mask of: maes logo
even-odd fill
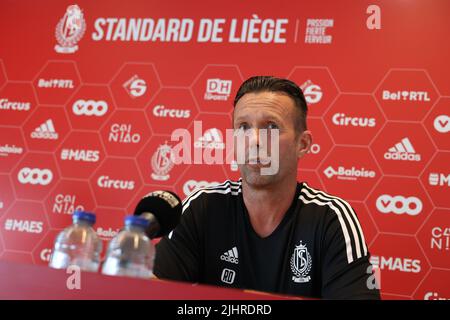
[[[381,270],[386,269],[392,271],[396,271],[410,273],[419,273],[421,270],[421,264],[420,260],[407,258],[391,257],[377,256],[373,255],[370,259],[371,265],[378,266]]]

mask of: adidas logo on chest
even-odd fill
[[[231,249],[223,253],[220,257],[221,260],[235,264],[238,264],[238,251],[236,246]]]

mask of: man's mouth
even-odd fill
[[[251,158],[245,163],[248,165],[265,166],[270,164],[270,159],[266,158]]]

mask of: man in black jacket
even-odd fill
[[[306,126],[307,106],[303,93],[297,85],[289,80],[266,76],[257,76],[249,79],[240,86],[234,101],[233,128],[245,134],[249,141],[245,154],[245,162],[238,164],[242,178],[236,182],[227,181],[217,186],[198,190],[184,200],[181,222],[168,237],[163,238],[157,246],[154,271],[155,275],[161,278],[295,295],[332,299],[380,299],[379,291],[373,284],[372,268],[369,262],[369,255],[360,224],[354,211],[346,201],[311,187],[304,183],[296,182],[298,162],[308,151],[312,142],[312,137]],[[276,131],[279,157],[271,156],[271,144],[261,140],[260,130],[266,130],[269,136]],[[251,158],[251,150],[264,150],[271,158],[262,158],[262,152],[255,158]],[[262,170],[273,166],[276,161],[276,172],[272,174],[262,174]]]

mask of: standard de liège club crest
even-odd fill
[[[293,281],[297,283],[303,283],[311,281],[311,276],[309,275],[312,265],[312,259],[310,254],[308,251],[307,246],[302,244],[302,241],[300,241],[300,244],[295,246],[294,252],[291,257],[290,261],[291,269],[294,275],[292,278]]]
[[[66,10],[66,12],[62,18],[59,21],[56,27],[55,33],[56,39],[58,43],[55,47],[55,51],[59,53],[63,53],[67,54],[76,52],[79,48],[77,44],[84,34],[86,30],[86,24],[83,13],[78,5],[69,5]]]

